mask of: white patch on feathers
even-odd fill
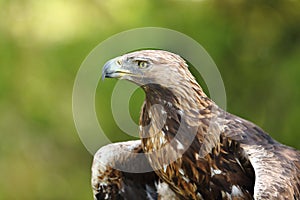
[[[188,177],[184,176],[182,176],[183,180],[188,183],[190,182],[190,179]]]
[[[185,173],[183,169],[181,168],[180,167],[179,172],[181,175],[185,175]]]
[[[166,174],[167,166],[169,165],[164,164],[163,166],[163,170]]]
[[[184,150],[184,147],[182,143],[177,140],[176,139],[177,145],[177,149],[180,150]]]
[[[170,108],[171,107],[174,105],[170,102],[167,102],[167,104]]]
[[[183,110],[179,110],[176,112],[182,116],[184,111]]]
[[[158,199],[163,200],[177,199],[177,198],[175,194],[170,188],[168,184],[164,182],[160,182],[156,185],[157,191],[157,192],[160,198]]]
[[[233,185],[232,188],[231,194],[235,196],[243,196],[243,192],[241,190],[238,186]]]
[[[165,127],[167,131],[169,131],[169,127],[166,125]]]
[[[211,168],[211,177],[215,175],[223,173],[222,172],[222,171],[218,169]]]

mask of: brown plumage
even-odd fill
[[[135,156],[138,154],[143,152],[140,140],[116,143],[115,143],[101,147],[95,155],[92,168],[92,186],[94,198],[95,200],[106,199],[125,199],[129,200],[136,199],[140,200],[145,199],[151,200],[158,199],[163,200],[176,199],[176,196],[173,191],[169,188],[167,184],[163,183],[156,174],[154,171],[150,171],[139,173],[132,173],[140,169],[150,169],[151,167],[143,153],[141,157]],[[127,169],[127,171],[122,171],[119,169]]]
[[[152,199],[161,198],[163,191],[178,199],[300,199],[300,155],[299,151],[281,144],[276,141],[255,124],[228,113],[220,108],[211,100],[205,94],[188,69],[187,65],[181,57],[169,52],[157,50],[145,50],[131,53],[118,57],[107,62],[103,70],[103,77],[126,79],[139,85],[146,92],[146,97],[140,119],[140,131],[141,143],[135,143],[146,155],[145,159],[148,160],[155,173],[148,179],[148,183],[137,183],[137,187],[141,187],[148,194],[159,194],[144,198]],[[97,176],[93,176],[94,186],[104,180],[98,177],[116,176],[118,180],[116,185],[123,185],[110,190],[123,195],[127,192],[121,191],[125,181],[131,180],[119,171],[110,170],[107,175],[94,164],[93,172],[98,171]],[[130,162],[130,159],[110,154],[110,158],[116,162]],[[96,186],[95,195],[107,195],[108,191],[103,191]],[[166,186],[167,190],[159,190],[158,183]],[[134,176],[142,176],[140,173]]]

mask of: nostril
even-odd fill
[[[120,65],[122,64],[121,60],[117,60],[117,64]]]

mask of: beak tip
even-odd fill
[[[101,78],[103,82],[106,77],[108,71],[112,62],[110,59],[109,61],[104,64],[102,71],[102,75]]]
[[[104,81],[105,77],[105,73],[102,73],[101,80]]]

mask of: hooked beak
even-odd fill
[[[120,78],[127,74],[130,74],[130,71],[123,68],[122,67],[121,57],[117,57],[117,58],[112,59],[106,62],[103,68],[102,73],[102,80],[104,80],[104,78]]]

